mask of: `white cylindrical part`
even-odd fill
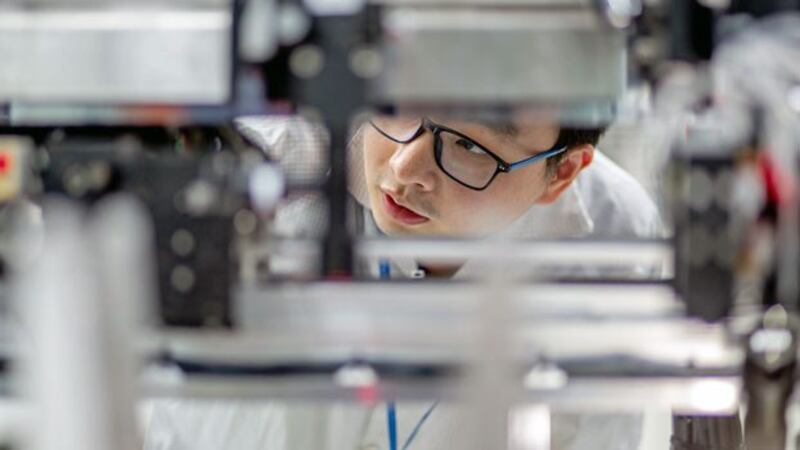
[[[89,229],[95,239],[93,244],[96,261],[100,262],[96,269],[101,278],[100,288],[103,301],[102,309],[103,355],[109,388],[106,398],[113,412],[109,419],[110,434],[115,449],[126,450],[140,450],[142,445],[137,425],[138,375],[142,367],[142,349],[135,346],[139,339],[153,323],[155,301],[157,297],[154,249],[154,238],[145,208],[133,198],[121,195],[104,201],[98,207]]]
[[[23,436],[25,448],[36,450],[131,450],[140,448],[135,412],[137,363],[134,357],[134,336],[142,315],[139,310],[141,296],[153,298],[146,271],[149,266],[142,256],[148,234],[140,211],[125,202],[118,202],[99,208],[99,213],[91,221],[79,206],[63,201],[47,201],[44,210],[44,239],[34,263],[18,279],[14,304],[30,343],[20,354],[16,377],[23,400],[31,404],[32,420]]]
[[[45,209],[45,225],[46,229],[42,251],[29,271],[21,276],[15,304],[32,343],[21,356],[18,376],[23,397],[32,403],[35,418],[26,437],[30,448],[37,450],[103,450],[113,447],[106,432],[109,412],[104,396],[106,380],[103,362],[99,357],[103,345],[99,309],[100,299],[87,239],[83,226],[82,212],[72,205],[61,202],[50,202]]]

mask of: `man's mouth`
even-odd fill
[[[384,192],[384,206],[389,215],[397,221],[407,225],[415,225],[427,222],[430,218],[425,217],[408,208],[397,203],[392,196]]]

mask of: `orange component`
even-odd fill
[[[126,107],[125,112],[128,119],[138,125],[179,125],[188,122],[188,114],[185,108],[175,106],[163,105],[141,105],[137,106]]]

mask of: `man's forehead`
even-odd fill
[[[475,122],[478,124],[488,129],[494,133],[503,136],[514,137],[520,133],[521,127],[512,121],[508,120],[482,120]]]
[[[522,108],[489,108],[485,107],[477,108],[470,108],[466,107],[458,108],[444,106],[436,107],[422,107],[406,106],[394,108],[390,114],[401,116],[429,117],[454,122],[480,124],[494,131],[512,134],[521,128],[552,126],[558,123],[557,115],[554,111]]]
[[[544,150],[554,145],[558,137],[559,125],[553,114],[545,111],[521,109],[509,109],[499,108],[495,109],[479,108],[474,109],[464,108],[451,109],[446,107],[417,109],[413,107],[395,109],[395,115],[406,117],[428,117],[435,122],[451,127],[479,140],[479,136],[485,141],[490,139],[506,145],[512,144],[523,149]],[[488,145],[490,142],[481,142]]]

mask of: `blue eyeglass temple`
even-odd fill
[[[563,146],[563,147],[551,149],[522,160],[508,165],[505,171],[508,172],[527,166],[541,160],[557,155],[566,151],[568,146]]]

